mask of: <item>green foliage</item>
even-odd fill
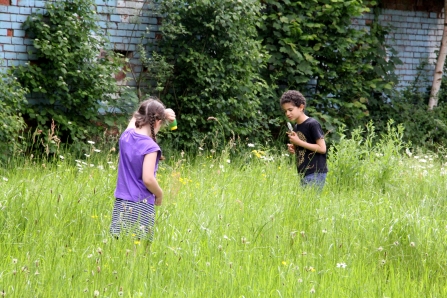
[[[302,91],[309,98],[308,109],[310,115],[318,119],[326,130],[330,130],[342,123],[354,128],[367,116],[370,108],[369,103],[385,94],[389,94],[397,80],[393,74],[394,64],[399,62],[393,55],[393,50],[385,48],[385,36],[388,31],[374,22],[369,31],[359,30],[352,27],[352,19],[370,10],[364,1],[332,1],[328,0],[304,1],[280,1],[266,0],[264,13],[259,32],[264,41],[264,45],[271,55],[264,76],[283,89],[296,89]],[[387,60],[387,50],[391,58]],[[369,7],[376,3],[370,2]]]
[[[390,98],[379,100],[375,102],[375,108],[371,110],[370,116],[379,132],[386,132],[386,123],[392,118],[396,123],[401,123],[405,129],[403,133],[403,140],[411,145],[415,148],[420,148],[441,154],[445,153],[445,147],[447,143],[446,132],[447,134],[447,104],[445,88],[446,82],[444,78],[439,97],[439,102],[437,107],[430,111],[426,110],[429,96],[429,90],[420,86],[427,86],[426,67],[427,63],[423,61],[418,69],[418,74],[412,84]]]
[[[228,0],[216,1],[199,0],[191,1],[168,0],[160,2],[160,12],[164,17],[161,28],[162,38],[158,45],[164,60],[173,65],[173,75],[163,82],[156,82],[165,89],[160,94],[162,101],[175,110],[179,119],[179,128],[174,141],[185,147],[194,147],[219,133],[224,141],[233,134],[253,140],[267,137],[269,134],[266,117],[260,110],[262,100],[269,97],[267,85],[260,77],[260,70],[268,57],[257,39],[256,25],[258,21],[261,7],[257,0],[237,1]]]
[[[438,152],[441,146],[447,144],[446,132],[447,134],[447,103],[441,102],[431,111],[427,111],[427,106],[428,94],[419,92],[412,92],[411,89],[406,89],[398,96],[393,97],[389,102],[383,102],[381,110],[371,115],[379,131],[384,131],[387,119],[394,119],[397,123],[401,123],[405,127],[404,136],[404,140],[410,143],[417,148],[424,148],[431,151]]]
[[[26,103],[25,95],[28,91],[20,85],[17,80],[9,71],[7,73],[0,71],[0,118],[2,122],[0,125],[0,162],[4,162],[7,158],[20,149],[20,138],[25,126],[24,120],[20,111]]]
[[[103,116],[113,111],[119,105],[114,95],[119,91],[113,74],[119,72],[122,61],[113,52],[106,50],[106,40],[97,23],[97,19],[93,7],[94,2],[90,0],[69,0],[71,1],[46,2],[45,12],[36,12],[29,16],[22,26],[27,33],[34,38],[35,55],[37,60],[17,68],[15,73],[22,85],[29,89],[32,93],[29,99],[29,104],[22,109],[32,126],[41,127],[46,131],[54,120],[60,131],[66,134],[74,140],[83,139],[88,135],[98,131],[98,127],[94,123],[102,123],[113,124],[112,119],[104,119],[97,111],[103,111]]]

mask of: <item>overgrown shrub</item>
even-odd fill
[[[424,60],[418,68],[418,72],[415,80],[407,87],[401,90],[389,98],[375,101],[374,103],[375,107],[370,111],[370,117],[373,121],[377,131],[382,133],[386,131],[386,123],[391,119],[403,125],[404,130],[402,139],[413,147],[436,152],[440,154],[445,155],[447,143],[447,95],[446,91],[447,87],[447,79],[444,78],[440,89],[438,105],[432,110],[428,110],[429,89],[427,87],[430,82],[426,70],[427,62]]]
[[[84,139],[91,134],[96,134],[100,130],[96,124],[101,123],[113,124],[112,120],[107,118],[119,104],[115,95],[119,91],[113,75],[119,72],[123,61],[111,51],[107,50],[107,42],[97,23],[94,7],[94,1],[88,0],[68,0],[70,1],[47,2],[44,10],[31,14],[22,26],[30,37],[34,38],[35,55],[36,59],[22,66],[16,67],[15,74],[22,85],[32,92],[27,104],[22,107],[23,114],[27,117],[27,122],[33,127],[40,127],[44,132],[51,128],[53,119],[60,133],[64,134],[74,140]]]
[[[161,28],[162,38],[159,43],[160,54],[173,66],[173,75],[164,82],[156,82],[165,89],[159,93],[162,101],[176,110],[179,120],[179,128],[174,141],[185,147],[196,147],[218,134],[217,140],[225,140],[234,135],[253,140],[265,139],[269,134],[266,116],[260,109],[263,98],[269,98],[269,88],[260,77],[260,71],[268,57],[257,38],[256,24],[259,20],[261,6],[259,2],[254,0],[238,1],[227,0],[215,1],[196,0],[187,2],[176,0],[160,0],[160,10],[163,20]]]

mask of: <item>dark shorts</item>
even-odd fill
[[[322,190],[325,184],[327,173],[313,173],[303,177],[301,180],[301,185],[306,187],[309,186],[319,188],[317,189]]]
[[[115,201],[112,215],[112,219],[110,229],[110,233],[117,238],[123,232],[136,238],[148,240],[152,241],[153,239],[155,218],[155,206],[146,202],[133,202],[117,198]]]

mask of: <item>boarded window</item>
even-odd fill
[[[117,74],[115,74],[115,79],[119,82],[123,81],[126,77],[126,73],[130,71],[130,67],[133,66],[129,63],[125,63],[125,64],[122,71],[121,71]],[[130,51],[114,50],[114,52],[120,54],[123,59],[127,58],[129,59],[133,58],[133,52]]]

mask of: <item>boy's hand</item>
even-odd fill
[[[289,153],[294,154],[295,154],[295,148],[293,144],[287,144],[288,149],[287,147]]]
[[[172,109],[168,108],[169,109],[165,109],[165,113],[166,119],[170,122],[174,121],[176,118],[175,112]]]
[[[297,132],[289,132],[288,134],[289,140],[292,144],[297,145],[299,146],[299,142],[301,141],[296,133]]]

